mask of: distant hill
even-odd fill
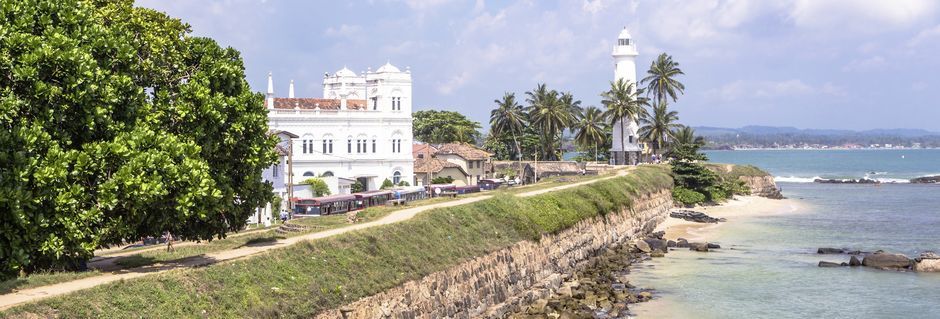
[[[697,135],[704,136],[708,142],[707,148],[793,147],[831,147],[855,145],[859,146],[882,145],[924,147],[940,147],[940,133],[921,129],[877,129],[860,131],[829,129],[801,129],[793,127],[747,126],[739,128],[727,128],[700,126],[694,127]]]
[[[744,134],[755,135],[770,135],[797,134],[815,136],[885,136],[908,137],[940,136],[940,132],[936,132],[920,129],[876,129],[860,131],[831,129],[800,129],[793,127],[753,126],[746,126],[739,128],[726,128],[702,126],[693,127],[698,135],[705,136],[714,136]]]

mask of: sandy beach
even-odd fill
[[[799,213],[805,210],[806,203],[793,199],[778,200],[755,196],[739,196],[719,206],[696,207],[690,210],[703,212],[715,218],[726,218],[728,223],[732,223],[737,218]],[[656,231],[665,231],[667,239],[685,238],[691,242],[698,241],[707,241],[713,238],[709,237],[726,223],[709,224],[705,223],[698,223],[675,218],[667,218],[667,220],[658,226]]]

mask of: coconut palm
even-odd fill
[[[673,132],[673,143],[680,145],[693,145],[704,146],[705,142],[704,138],[700,136],[695,136],[694,130],[690,127],[686,126],[682,126]]]
[[[679,63],[673,61],[671,56],[665,53],[661,53],[651,64],[646,77],[641,80],[641,84],[646,85],[647,92],[655,97],[656,101],[661,104],[666,101],[667,97],[672,99],[674,103],[678,96],[684,92],[684,85],[676,79],[677,76],[684,75],[683,71],[679,68]]]
[[[542,135],[542,152],[545,158],[551,160],[557,159],[558,157],[555,151],[555,144],[563,130],[569,126],[573,120],[573,116],[570,111],[572,105],[566,105],[556,90],[548,90],[544,84],[539,84],[535,90],[526,92],[527,97],[526,101],[530,104],[527,108],[528,118],[528,122],[536,127]]]
[[[652,106],[652,113],[646,113],[640,120],[641,127],[639,132],[640,138],[652,144],[654,154],[658,154],[658,151],[665,147],[668,139],[673,138],[673,132],[683,127],[683,126],[677,123],[678,119],[678,112],[668,110],[668,103],[662,102]]]
[[[607,120],[603,112],[594,106],[590,106],[579,113],[577,121],[574,125],[574,129],[576,130],[575,141],[583,147],[588,147],[593,146],[594,150],[594,159],[597,160],[598,156],[598,145],[604,143],[606,138],[606,130]]]
[[[601,93],[602,103],[607,109],[604,114],[613,125],[618,125],[619,121],[621,151],[625,150],[624,137],[624,132],[626,128],[626,123],[635,121],[646,113],[644,106],[648,104],[648,99],[638,96],[643,90],[635,90],[635,84],[630,81],[621,78],[616,81],[612,81],[610,90]]]
[[[521,134],[526,122],[525,113],[521,105],[516,102],[515,93],[506,92],[501,100],[493,100],[497,105],[496,109],[492,110],[490,118],[491,132],[496,138],[502,139],[507,134],[511,136],[515,145],[516,153],[515,159],[519,159],[521,155],[520,145],[517,138],[517,134]]]

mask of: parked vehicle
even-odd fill
[[[479,181],[479,185],[482,191],[483,190],[493,190],[501,186],[505,183],[503,179],[484,179]]]
[[[389,200],[393,198],[393,192],[389,190],[375,190],[373,191],[369,191],[358,193],[353,194],[358,200],[357,204],[359,209],[364,209],[369,207],[378,206],[383,206]]]
[[[410,202],[427,198],[427,191],[425,187],[417,186],[410,186],[393,190],[393,195],[395,199],[401,199],[406,202]]]
[[[455,190],[457,194],[464,194],[480,192],[481,187],[477,185],[469,185],[467,186],[463,186],[455,187],[454,192]]]
[[[452,184],[432,184],[427,186],[427,190],[430,197],[439,197],[443,193],[452,192],[456,192],[456,186]]]
[[[351,210],[357,210],[359,206],[358,203],[359,199],[354,195],[344,194],[342,195],[335,195],[320,197],[309,199],[297,199],[294,205],[294,212],[295,216],[323,215],[340,214],[345,213]]]

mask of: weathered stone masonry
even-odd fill
[[[673,203],[671,189],[665,188],[651,191],[635,200],[631,208],[581,222],[557,234],[543,236],[539,242],[525,241],[466,262],[447,270],[431,274],[419,280],[409,282],[384,292],[364,298],[349,305],[320,314],[317,318],[497,318],[510,311],[516,310],[548,293],[548,289],[533,289],[558,280],[558,273],[573,270],[598,253],[600,249],[614,243],[624,242],[650,232],[660,223],[666,219]]]

